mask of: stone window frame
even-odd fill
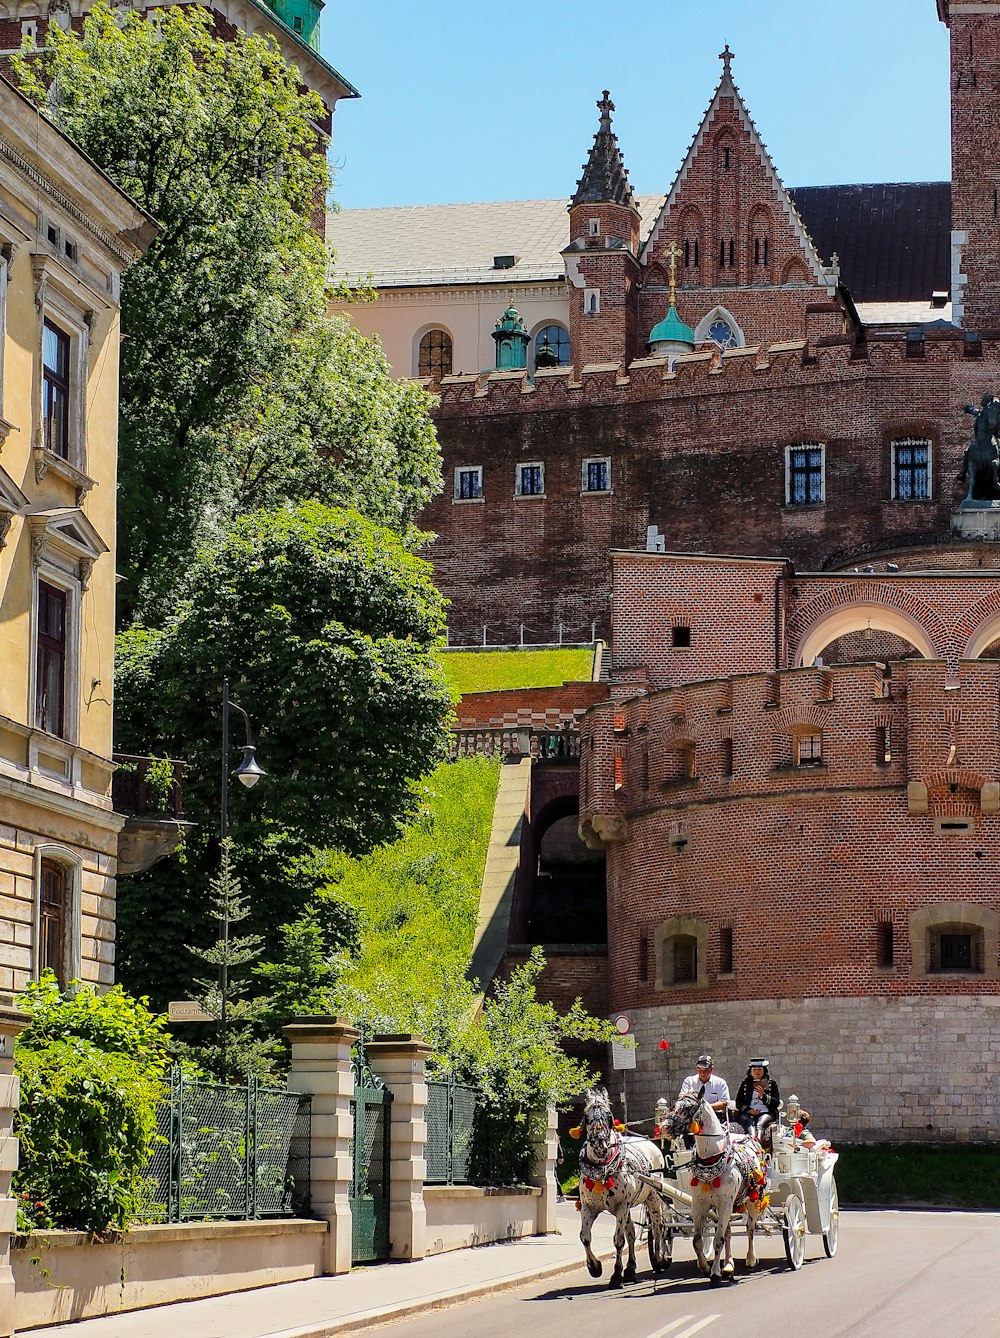
[[[484,491],[484,467],[480,465],[463,465],[454,467],[453,503],[460,504],[483,504],[485,500]],[[478,492],[466,498],[461,495],[461,476],[466,474],[476,474],[478,478]]]
[[[826,464],[826,443],[814,441],[801,441],[785,445],[785,507],[798,509],[813,506],[821,506],[826,504],[827,498],[826,481],[827,477]],[[793,500],[793,456],[798,452],[818,451],[820,455],[819,475],[820,483],[820,498],[809,498],[803,501]]]
[[[892,439],[890,443],[891,499],[895,501],[922,503],[933,500],[933,442],[929,437],[907,436]],[[912,447],[915,446],[925,447],[927,452],[926,473],[926,494],[921,497],[900,497],[899,492],[898,475],[899,471],[897,451],[898,447]]]
[[[656,975],[655,988],[660,991],[676,989],[685,990],[704,988],[709,984],[707,966],[709,927],[707,922],[697,917],[689,916],[676,916],[663,922],[653,931]],[[694,938],[696,946],[695,980],[675,982],[665,970],[669,945],[679,938]]]
[[[42,873],[43,861],[56,863],[64,870],[66,903],[63,926],[62,973],[61,985],[65,987],[69,982],[82,976],[82,883],[83,861],[79,854],[65,846],[54,843],[40,843],[34,850],[32,909],[31,979],[40,980],[41,970],[40,966]]]
[[[519,462],[515,467],[515,491],[514,496],[515,500],[522,500],[544,498],[546,494],[546,488],[545,465],[543,461],[530,461],[526,462]],[[527,469],[540,469],[540,488],[535,491],[523,492],[523,471]]]
[[[935,981],[1000,979],[997,962],[1000,943],[1000,913],[987,906],[966,902],[940,902],[921,908],[910,915],[908,925],[911,951],[910,979]],[[982,970],[958,971],[931,969],[931,936],[945,932],[969,933],[980,937]]]
[[[35,367],[32,400],[32,451],[35,479],[40,484],[49,471],[67,480],[76,490],[78,504],[95,483],[89,472],[88,413],[89,353],[96,312],[83,303],[56,266],[45,256],[35,254],[32,258],[37,316]],[[43,341],[46,324],[69,339],[68,396],[68,437],[66,456],[51,451],[45,443]]]
[[[600,296],[600,289],[588,287],[584,289],[584,314],[587,316],[595,316],[600,314],[601,307]]]
[[[582,460],[581,467],[581,495],[588,496],[607,496],[613,492],[612,481],[612,456],[601,456],[599,457],[587,457]],[[593,489],[588,486],[590,465],[606,465],[606,487],[602,489]]]
[[[694,331],[695,344],[705,342],[711,338],[709,331],[718,321],[723,321],[729,326],[735,340],[735,347],[741,348],[746,347],[746,338],[742,329],[734,316],[728,309],[721,305],[716,305],[699,321]]]

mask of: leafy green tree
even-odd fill
[[[162,631],[136,627],[121,637],[117,691],[119,746],[126,751],[155,751],[186,758],[185,811],[199,826],[188,844],[182,872],[169,860],[119,889],[124,979],[139,981],[156,999],[182,984],[177,968],[181,945],[191,942],[209,880],[218,865],[217,830],[221,681],[229,672],[234,696],[248,712],[258,731],[259,757],[269,775],[250,794],[235,785],[229,815],[239,875],[254,894],[250,930],[264,935],[267,960],[278,951],[277,926],[295,921],[317,885],[302,860],[312,848],[335,845],[360,855],[394,837],[420,804],[415,784],[445,751],[451,699],[433,653],[443,634],[442,600],[431,583],[429,566],[393,531],[372,525],[357,515],[309,502],[295,509],[249,515],[199,558],[185,580],[183,600]]]
[[[22,87],[162,226],[147,254],[123,278],[118,566],[127,578],[119,603],[127,622],[153,599],[167,600],[198,544],[241,510],[306,497],[361,506],[376,522],[405,528],[439,484],[439,456],[424,391],[393,383],[381,350],[341,321],[325,320],[327,262],[314,222],[329,188],[320,98],[305,88],[272,39],[236,32],[221,40],[206,9],[167,5],[148,20],[141,11],[115,9],[97,0],[79,32],[50,25],[44,50],[15,60]]]

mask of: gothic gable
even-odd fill
[[[728,49],[722,54],[724,74],[651,232],[642,259],[647,267],[662,264],[672,242],[680,248],[676,276],[680,289],[802,285],[821,288],[832,297],[837,283],[837,268],[824,265],[792,201],[781,182],[730,73],[731,54]]]

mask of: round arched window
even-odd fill
[[[433,329],[424,334],[419,344],[418,375],[422,377],[429,377],[436,381],[451,374],[453,366],[453,346],[451,336],[443,329]]]
[[[539,368],[569,365],[570,359],[570,344],[568,332],[560,325],[553,324],[545,327],[536,334],[534,347],[535,366]]]

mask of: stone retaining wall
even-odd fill
[[[677,1005],[630,1012],[638,1049],[636,1071],[626,1073],[629,1120],[650,1116],[659,1094],[672,1100],[698,1054],[707,1049],[713,1055],[716,1071],[728,1081],[733,1096],[751,1057],[767,1057],[784,1098],[794,1092],[811,1114],[816,1136],[851,1142],[1000,1142],[1000,1094],[995,1077],[1000,1068],[1000,997],[955,996],[936,998],[836,998]],[[669,1040],[669,1051],[659,1051],[660,1039]]]

